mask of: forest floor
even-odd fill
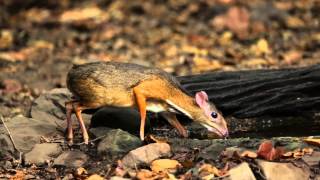
[[[274,68],[301,67],[320,63],[320,2],[315,0],[296,1],[222,0],[212,0],[190,1],[186,0],[150,1],[106,1],[102,0],[88,1],[65,1],[5,0],[0,2],[0,115],[9,119],[21,115],[30,118],[30,109],[35,99],[55,88],[66,88],[66,74],[73,64],[79,64],[96,61],[114,61],[135,63],[148,66],[155,66],[175,75],[180,76],[206,72]],[[71,169],[64,170],[62,174],[57,175],[57,171],[51,168],[43,168],[26,166],[28,170],[38,171],[30,178],[43,177],[51,173],[50,178],[65,177],[69,172],[76,178],[83,179],[89,176],[82,172],[76,172]],[[7,177],[14,177],[20,174],[27,175],[26,171],[14,170],[16,164],[12,162],[12,171],[0,171],[7,173]],[[214,167],[206,167],[206,172],[213,171]],[[179,173],[188,178],[185,171]],[[167,174],[157,178],[167,177]]]

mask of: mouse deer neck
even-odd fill
[[[179,90],[176,91],[178,92],[173,93],[172,96],[171,96],[166,99],[166,103],[174,109],[182,113],[192,119],[194,119],[197,113],[198,110],[199,112],[199,108],[195,103],[194,98],[193,98]]]

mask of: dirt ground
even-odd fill
[[[225,0],[206,0],[196,1],[188,0],[110,1],[106,0],[80,1],[65,0],[61,1],[13,0],[2,0],[0,4],[0,114],[5,117],[13,117],[20,114],[25,116],[29,116],[31,104],[38,96],[54,88],[66,86],[66,74],[73,64],[79,64],[95,61],[111,61],[128,62],[159,67],[170,73],[180,76],[207,72],[224,71],[232,71],[249,69],[301,67],[320,63],[320,2],[316,0],[293,1]]]

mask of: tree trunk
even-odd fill
[[[230,72],[221,72],[180,77],[178,78],[185,89],[193,94],[198,91],[205,90],[209,96],[209,98],[228,118],[229,126],[234,135],[242,136],[251,134],[256,135],[257,131],[261,135],[306,135],[315,134],[320,132],[320,64],[315,66],[292,69],[261,70]]]

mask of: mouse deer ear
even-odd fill
[[[208,99],[208,95],[203,91],[199,91],[201,92],[197,92],[195,96],[196,103],[200,106],[198,107],[203,107],[207,106]]]

